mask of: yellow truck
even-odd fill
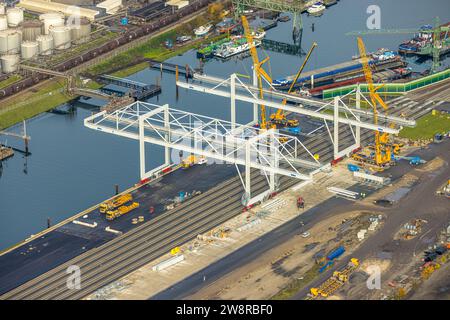
[[[202,157],[197,157],[193,155],[191,155],[189,156],[181,162],[181,165],[182,169],[186,169],[196,164],[203,164],[207,162],[207,160],[205,157],[201,156]]]
[[[109,210],[112,210],[125,204],[133,199],[131,194],[125,194],[112,199],[101,204],[100,205],[99,210],[101,213],[105,213]]]
[[[121,206],[117,209],[115,210],[111,210],[106,212],[106,219],[109,220],[113,220],[135,209],[139,207],[139,203],[135,202],[133,202],[133,203],[127,206]]]

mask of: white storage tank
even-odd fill
[[[0,54],[14,54],[19,52],[20,48],[21,38],[21,34],[20,30],[11,29],[7,29],[9,30],[0,31]]]
[[[28,21],[24,21],[21,25],[22,29],[22,40],[25,41],[35,41],[38,36],[42,34],[42,30],[43,24],[41,21],[37,20],[26,20]]]
[[[15,54],[11,55],[2,55],[0,59],[1,60],[1,64],[2,70],[4,73],[9,73],[16,72],[18,68],[19,62],[19,55]]]
[[[1,15],[5,15],[6,11],[6,8],[4,3],[0,3],[0,13]]]
[[[21,55],[22,59],[30,59],[34,58],[38,55],[39,51],[39,46],[37,42],[35,41],[23,41],[21,45]]]
[[[85,18],[80,18],[79,20],[79,24],[69,25],[68,23],[68,25],[71,29],[71,40],[78,44],[83,43],[84,43],[90,40],[91,26],[91,24],[89,20]]]
[[[88,19],[84,18],[80,18],[79,20],[79,24],[69,25],[69,24],[66,26],[70,27],[72,40],[73,41],[78,44],[83,43],[89,41],[89,40],[91,36],[91,23]]]
[[[6,30],[8,28],[7,17],[6,15],[0,15],[0,31]]]
[[[7,16],[7,19],[9,27],[18,27],[20,23],[22,23],[24,20],[24,14],[23,9],[15,7],[11,8],[8,8],[6,12]]]
[[[51,35],[41,35],[36,38],[36,39],[39,49],[39,54],[42,55],[51,55],[53,52],[54,45],[53,38]]]
[[[71,47],[71,31],[69,27],[65,26],[51,26],[49,29],[50,34],[53,38],[54,45],[54,49],[58,50],[62,50],[67,49]]]
[[[58,13],[46,13],[40,15],[39,18],[44,24],[44,34],[49,34],[49,30],[50,26],[64,26],[64,22],[65,22],[64,18],[64,14]]]

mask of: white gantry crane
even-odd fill
[[[184,152],[208,158],[208,162],[215,162],[233,164],[238,168],[238,172],[245,190],[246,198],[251,199],[251,187],[250,174],[251,168],[261,170],[268,180],[270,193],[276,189],[275,175],[283,175],[301,180],[311,180],[314,173],[320,171],[324,167],[303,144],[297,137],[283,134],[274,129],[267,130],[261,133],[259,129],[252,126],[217,119],[171,108],[167,104],[162,106],[138,101],[110,113],[104,111],[88,117],[84,120],[85,126],[92,129],[132,139],[138,140],[140,147],[140,175],[142,180],[152,176],[156,172],[171,165],[171,149],[181,150]],[[165,147],[165,160],[163,165],[147,172],[145,166],[145,142]],[[242,177],[238,166],[244,166],[246,177]]]

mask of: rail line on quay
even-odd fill
[[[145,230],[145,234],[138,233],[136,238],[140,239],[139,243],[147,247],[149,246],[149,241],[153,239],[158,245],[161,237],[167,237],[166,230],[171,235],[177,234],[179,230],[187,226],[183,225],[187,223],[191,224],[200,221],[204,218],[209,218],[211,212],[217,212],[217,214],[223,214],[223,209],[229,208],[232,204],[236,203],[239,208],[240,205],[238,199],[240,198],[242,191],[238,190],[230,195],[225,193],[222,197],[218,197],[214,192],[210,194],[217,198],[206,211],[203,206],[199,205],[192,207],[187,213],[179,212],[175,212],[168,217],[169,221],[154,226],[159,229],[157,234],[151,232],[151,230]],[[93,269],[100,263],[103,269],[107,265],[107,270],[111,270],[110,265],[117,265],[118,262],[114,260],[118,255],[129,252],[131,248],[136,247],[132,254],[127,256],[130,259],[136,259],[135,251],[139,251],[140,248],[136,248],[138,244],[130,240],[127,245],[119,241],[115,241],[118,243],[110,244],[110,254],[103,259],[94,255],[89,261],[80,263],[75,261],[82,271],[83,278],[88,277],[91,270],[97,274],[99,270]],[[53,287],[46,288],[44,294],[54,289],[55,283],[65,288],[65,279],[66,275],[63,271],[56,280],[52,279],[42,282],[36,287],[31,288],[33,292],[37,290],[37,295],[31,294],[19,298],[42,298],[43,296],[39,290],[46,287],[50,284]],[[169,249],[173,247],[169,245],[174,241],[171,238],[169,243],[165,243],[160,249],[162,250],[161,254],[167,253]],[[230,185],[236,190],[236,185],[232,183]],[[184,217],[183,221],[179,221],[179,216]],[[88,270],[84,268],[94,263]],[[264,188],[261,182],[259,190]],[[216,220],[218,217],[214,216],[210,219]],[[149,247],[150,253],[155,248]],[[144,258],[148,252],[143,252]],[[137,261],[142,261],[140,255]],[[127,266],[130,262],[126,259]],[[228,200],[223,199],[228,196]],[[171,229],[176,226],[178,228]]]
[[[158,216],[139,227],[124,234],[97,248],[91,250],[27,282],[4,294],[0,299],[76,299],[83,298],[97,289],[114,281],[165,254],[172,248],[183,244],[193,239],[199,234],[203,233],[238,215],[241,211],[242,206],[240,202],[242,191],[241,183],[237,175],[202,194],[179,206]],[[332,147],[327,136],[318,137],[312,137],[304,142],[313,153],[328,152],[322,158],[327,161],[332,159]],[[70,265],[78,265],[81,269],[84,278],[82,290],[69,290],[66,286],[66,268]],[[252,170],[252,179],[255,179],[256,193],[265,190],[265,177],[260,175],[258,170]],[[393,110],[392,114],[401,114],[407,109],[413,112],[409,115],[413,118],[419,117],[424,110],[417,107],[414,111],[410,106],[404,105]],[[281,190],[285,190],[299,182],[285,177],[280,177]],[[352,135],[344,126],[339,128],[339,133],[342,134],[341,141],[351,141]],[[361,141],[366,143],[372,135],[371,131],[365,130],[361,133]],[[231,195],[226,192],[231,191]]]

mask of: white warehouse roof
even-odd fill
[[[99,11],[79,7],[71,5],[68,5],[50,1],[51,0],[20,0],[20,2],[17,6],[36,12],[41,13],[56,12],[60,12],[67,16],[75,15],[76,14],[82,17],[86,17],[90,20],[95,20],[95,16],[99,14]],[[76,8],[76,12],[74,12],[74,8]]]

